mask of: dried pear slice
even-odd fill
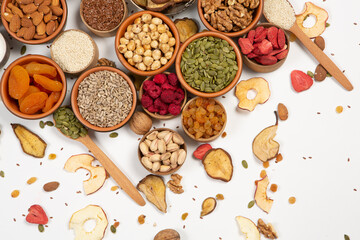
[[[273,203],[273,200],[268,197],[267,194],[267,188],[269,184],[269,180],[267,176],[264,177],[264,178],[258,181],[256,181],[256,187],[255,194],[254,198],[256,203],[259,207],[260,208],[267,213],[269,213]]]
[[[257,135],[253,141],[252,147],[254,155],[260,160],[264,162],[265,162],[274,158],[275,158],[279,151],[280,145],[279,143],[274,140],[275,135],[276,137],[276,132],[278,128],[278,117],[275,111],[276,118],[276,122],[275,125],[268,127],[264,129]]]
[[[201,216],[200,214],[201,218],[202,217],[207,215],[214,211],[214,210],[216,207],[217,203],[215,198],[211,197],[210,197],[208,198],[207,198],[203,201],[202,206]]]
[[[211,178],[218,179],[227,182],[231,180],[233,172],[233,168],[231,156],[224,150],[220,148],[216,149],[212,149],[208,151],[204,157],[202,162],[207,173]]]
[[[159,210],[165,213],[166,213],[167,206],[166,201],[166,187],[162,177],[150,174],[141,180],[137,186],[137,189],[144,193],[148,201],[155,205]]]
[[[23,152],[34,157],[39,158],[43,158],[45,154],[45,152],[47,145],[43,139],[42,139],[37,135],[22,125],[20,124],[11,124],[11,125],[16,136],[20,142]]]

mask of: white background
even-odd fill
[[[156,127],[166,126],[174,129],[178,126],[188,145],[188,158],[178,173],[183,176],[182,182],[185,192],[178,196],[167,189],[168,214],[161,213],[148,201],[145,207],[138,206],[122,191],[117,195],[109,189],[116,183],[109,178],[103,187],[93,195],[87,196],[76,191],[83,191],[82,186],[86,171],[80,170],[75,174],[63,171],[64,162],[73,154],[87,153],[87,149],[79,143],[66,138],[54,128],[39,129],[39,120],[24,120],[13,116],[0,102],[0,170],[5,171],[5,178],[0,178],[0,239],[12,240],[29,239],[74,239],[73,231],[68,229],[68,222],[73,213],[89,204],[99,204],[107,214],[110,226],[116,218],[120,223],[116,234],[111,233],[108,226],[104,239],[136,239],[151,240],[157,232],[165,228],[175,228],[181,235],[181,239],[223,239],[228,240],[243,239],[235,222],[235,216],[245,216],[256,222],[258,218],[273,223],[279,234],[279,239],[293,240],[308,239],[343,239],[346,233],[352,240],[360,239],[359,222],[360,182],[358,174],[360,166],[359,128],[360,87],[359,82],[360,72],[359,63],[360,49],[359,16],[360,2],[355,0],[339,1],[328,1],[317,0],[313,2],[329,11],[330,26],[322,35],[326,41],[326,52],[342,69],[354,85],[354,91],[348,92],[330,78],[320,83],[315,82],[310,90],[298,94],[291,88],[290,75],[291,70],[314,71],[317,63],[314,59],[298,41],[291,43],[291,50],[285,64],[276,72],[265,74],[255,73],[244,67],[241,80],[261,76],[269,81],[272,96],[264,105],[260,105],[251,113],[236,108],[238,102],[232,90],[220,99],[226,108],[228,116],[226,129],[227,137],[218,139],[210,144],[214,147],[222,147],[230,153],[233,159],[234,171],[232,180],[227,183],[209,178],[200,163],[191,156],[193,151],[199,144],[187,138],[181,128],[180,117],[166,121],[153,121]],[[275,194],[268,191],[275,204],[268,215],[256,206],[250,209],[246,207],[253,198],[255,187],[254,182],[263,168],[259,160],[252,155],[251,145],[253,138],[264,128],[274,124],[274,111],[280,101],[289,108],[289,120],[280,123],[276,140],[281,144],[280,151],[285,159],[280,163],[271,162],[267,170],[270,182],[278,184],[279,188]],[[138,138],[127,125],[117,131],[120,137],[111,139],[108,133],[89,133],[94,140],[103,150],[129,177],[135,185],[148,174],[138,161],[137,152]],[[40,135],[48,144],[46,155],[42,160],[24,155],[9,123],[21,123]],[[90,33],[79,19],[79,0],[69,0],[68,4],[69,12],[66,29],[81,29],[92,35],[99,46],[100,56],[113,60],[123,69],[115,54],[114,38],[99,38]],[[40,204],[51,218],[44,233],[39,232],[36,225],[26,223],[22,214],[27,214],[27,209],[34,204]],[[202,201],[207,197],[214,196],[221,192],[226,200],[219,201],[215,211],[202,219],[199,218]],[[4,28],[0,25],[0,31],[6,38],[12,48],[10,58],[6,66],[19,57],[22,44],[14,40],[10,41]],[[40,54],[50,57],[49,44],[34,46],[27,45],[26,54]],[[42,185],[50,181],[60,181],[60,187],[52,193],[43,192]],[[190,9],[174,18],[191,17],[198,19],[195,3]],[[302,11],[305,1],[291,1],[297,14]],[[68,77],[68,93],[64,104],[68,104],[72,84],[75,80]],[[140,226],[136,220],[140,214],[146,215],[146,223]],[[37,177],[38,181],[29,187],[25,182],[31,177]],[[20,196],[14,200],[10,195],[14,189],[20,189]],[[344,106],[344,112],[338,115],[334,109],[339,105]],[[293,206],[288,203],[289,196],[295,196],[297,201]],[[57,154],[57,158],[51,161],[46,158],[51,153]],[[244,169],[240,163],[246,159],[250,168]],[[181,215],[186,212],[190,214],[185,221],[181,220]],[[129,13],[135,8],[129,3]],[[42,120],[52,120],[50,116]]]

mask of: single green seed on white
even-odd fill
[[[0,171],[0,177],[4,178],[5,176],[5,175],[4,171]]]
[[[114,225],[111,225],[110,229],[112,233],[116,233],[116,227],[115,229]]]
[[[41,224],[38,225],[38,229],[40,232],[44,232],[44,226]]]
[[[242,161],[242,165],[246,170],[248,168],[248,164],[246,160],[244,160]]]
[[[255,203],[255,201],[253,200],[248,203],[248,207],[249,209],[253,207]]]

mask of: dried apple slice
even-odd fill
[[[268,127],[264,129],[257,135],[253,141],[252,147],[254,155],[260,160],[264,162],[265,162],[274,158],[275,158],[279,151],[280,145],[280,144],[274,140],[278,126],[278,117],[275,111],[276,118],[276,122],[275,125]]]
[[[207,173],[211,178],[218,179],[227,182],[231,180],[233,172],[233,168],[231,156],[224,150],[220,148],[216,149],[212,149],[208,150],[206,154],[203,158],[202,162]]]
[[[260,240],[260,234],[255,223],[246,217],[238,216],[237,215],[236,220],[241,232],[245,235],[246,240]]]
[[[269,184],[269,180],[267,176],[264,177],[264,178],[258,181],[256,181],[255,200],[256,204],[264,211],[268,214],[273,204],[273,200],[267,197],[267,188]]]
[[[200,214],[201,218],[202,217],[207,215],[214,211],[214,210],[216,207],[217,203],[215,198],[211,197],[210,197],[208,198],[207,198],[203,201],[202,206],[201,216]]]
[[[166,201],[166,189],[165,184],[162,177],[150,174],[140,181],[138,185],[137,186],[138,190],[139,190],[144,193],[148,201],[149,201],[153,204],[161,211],[165,213],[166,213],[167,206]]]
[[[300,14],[296,16],[296,22],[300,29],[310,38],[314,38],[321,35],[324,32],[326,28],[326,22],[328,18],[328,14],[327,11],[322,8],[321,8],[310,2],[306,2],[304,11]],[[310,28],[304,27],[303,23],[307,16],[308,16],[313,14],[316,18],[316,23]]]
[[[238,85],[237,83],[235,94],[239,101],[238,107],[245,110],[252,111],[254,110],[257,105],[258,104],[262,104],[266,102],[269,98],[271,93],[270,92],[269,85],[267,81],[263,78],[257,77],[258,78],[253,78],[246,80],[242,80]],[[248,99],[247,95],[249,90],[251,90],[252,89],[256,91],[256,96],[252,99]]]
[[[37,135],[22,125],[20,124],[11,124],[11,125],[16,136],[20,142],[23,152],[31,156],[38,158],[43,158],[45,154],[45,152],[47,145],[43,139],[42,139]]]
[[[104,167],[96,167],[92,166],[92,161],[96,160],[95,159],[94,157],[88,154],[78,154],[80,155],[75,155],[70,157],[65,164],[64,167],[65,170],[71,172],[75,172],[79,169],[82,168],[88,170],[90,173],[90,178],[86,180],[83,182],[84,192],[88,195],[93,193],[99,190],[103,185],[107,177],[106,171],[105,171]]]
[[[99,240],[103,239],[108,222],[106,215],[102,208],[96,205],[88,205],[88,206],[74,213],[70,219],[69,228],[74,230],[75,234],[75,240]],[[92,231],[87,232],[84,227],[85,222],[92,219],[95,220],[96,224]]]

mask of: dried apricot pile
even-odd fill
[[[209,138],[219,133],[223,127],[226,121],[226,114],[224,108],[220,105],[213,99],[207,98],[197,98],[197,99],[189,103],[189,105],[183,112],[183,125],[187,130],[191,134],[197,139],[202,138]]]
[[[50,65],[34,62],[23,65],[17,65],[11,68],[8,85],[8,93],[13,99],[18,100],[18,103],[20,112],[27,114],[35,114],[41,111],[46,112],[50,110],[58,101],[60,98],[61,92],[63,88],[63,84],[57,78],[58,76],[56,68]]]

